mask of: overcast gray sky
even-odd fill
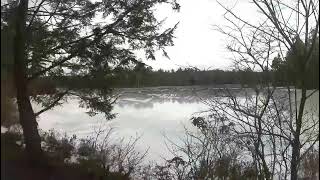
[[[169,6],[162,6],[157,8],[157,16],[159,20],[168,17],[166,26],[173,26],[176,22],[180,22],[177,30],[175,34],[176,38],[174,40],[175,46],[166,48],[171,60],[166,58],[159,52],[156,57],[156,61],[144,61],[149,65],[150,65],[155,69],[175,69],[179,68],[179,65],[184,66],[192,65],[201,68],[207,68],[209,67],[223,69],[230,67],[231,65],[230,55],[225,48],[227,43],[225,38],[221,33],[214,31],[212,26],[213,24],[222,25],[227,21],[223,19],[224,9],[218,4],[216,0],[182,0],[178,1],[181,6],[180,13],[173,12]],[[225,5],[231,6],[237,3],[234,10],[247,19],[254,19],[258,13],[253,4],[250,3],[246,0],[219,0]]]

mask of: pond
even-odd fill
[[[72,98],[66,103],[40,115],[39,120],[39,128],[43,130],[55,129],[56,131],[70,135],[74,134],[81,138],[92,135],[98,127],[111,127],[115,128],[113,135],[115,137],[123,137],[127,139],[139,136],[140,139],[137,145],[137,149],[142,151],[149,148],[147,159],[157,161],[163,158],[171,158],[170,153],[166,146],[166,137],[177,143],[184,135],[184,127],[192,128],[190,118],[200,112],[208,110],[208,106],[202,102],[213,97],[219,96],[219,92],[217,88],[200,86],[194,86],[190,87],[163,87],[139,88],[128,88],[116,89],[114,93],[120,96],[114,106],[113,113],[117,113],[116,118],[108,122],[101,113],[91,118],[86,112],[86,109],[79,108],[78,99]],[[231,91],[238,92],[240,97],[242,91],[237,87],[233,87]],[[311,105],[311,107],[318,107],[318,93],[315,93],[316,97],[311,99],[316,99],[316,105]],[[35,109],[40,108],[35,105]]]

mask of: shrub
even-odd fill
[[[48,133],[44,133],[42,136],[43,142],[44,145],[43,150],[47,152],[49,156],[60,162],[64,161],[66,159],[71,157],[75,148],[76,136],[72,136],[70,139],[66,134],[61,138],[59,138],[59,135],[53,131],[49,131]]]

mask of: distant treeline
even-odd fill
[[[161,70],[154,71],[149,68],[141,68],[143,69],[126,70],[122,69],[111,75],[100,77],[88,77],[74,76],[52,77],[45,77],[35,83],[37,86],[42,86],[36,84],[44,84],[40,82],[44,81],[57,87],[82,88],[94,88],[117,87],[139,87],[162,86],[181,86],[204,85],[240,84],[244,86],[251,86],[255,84],[260,84],[270,82],[277,86],[291,86],[295,83],[287,80],[285,76],[279,72],[273,72],[269,73],[263,72],[256,72],[248,70],[238,71],[208,70],[206,71],[189,68],[183,69],[165,71],[160,69]],[[317,76],[310,76],[307,82],[308,88],[313,89],[319,89],[319,75]]]

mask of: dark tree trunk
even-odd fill
[[[303,83],[301,96],[301,100],[299,105],[299,109],[298,116],[296,120],[296,130],[294,134],[294,137],[292,147],[292,151],[291,170],[291,180],[297,180],[298,178],[298,174],[300,158],[300,150],[301,146],[300,139],[301,130],[303,114],[306,100],[306,90],[307,92],[304,82]]]
[[[16,95],[19,113],[19,118],[23,131],[24,139],[26,146],[26,151],[32,163],[37,164],[42,157],[41,140],[38,132],[36,118],[32,108],[27,90],[27,85],[26,62],[26,25],[26,12],[28,5],[28,0],[21,0],[19,4],[14,11],[13,18],[13,33],[14,31],[13,40],[13,45],[14,67],[14,78],[16,90]]]

